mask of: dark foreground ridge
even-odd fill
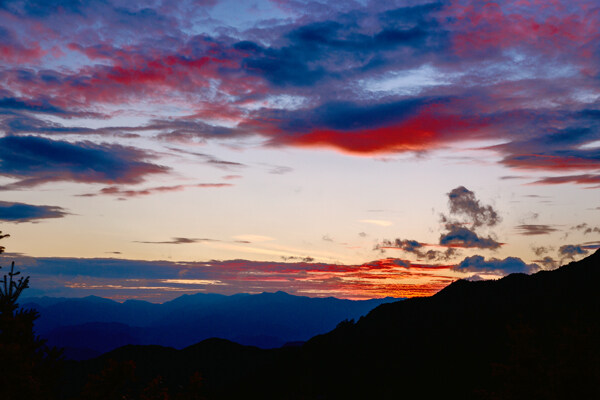
[[[247,399],[385,399],[408,398],[551,399],[600,398],[600,299],[597,288],[600,276],[600,250],[591,256],[553,271],[543,271],[532,275],[514,274],[497,281],[457,281],[434,296],[381,305],[356,323],[344,322],[330,333],[315,337],[302,346],[265,350],[216,339],[207,340],[179,351],[165,347],[126,346],[92,360],[70,364],[65,377],[65,398],[112,398],[108,390],[120,390],[119,398],[144,398],[142,393],[170,393],[170,398]]]

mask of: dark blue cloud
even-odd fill
[[[303,54],[291,48],[274,49],[262,48],[253,43],[244,42],[235,46],[235,48],[253,52],[251,57],[245,58],[242,62],[242,66],[248,74],[262,76],[276,86],[309,86],[314,84],[326,75],[326,71],[321,67],[311,67],[307,65]]]
[[[522,273],[530,274],[539,270],[539,266],[535,264],[527,264],[519,258],[513,257],[508,257],[502,260],[494,258],[487,260],[483,257],[476,254],[475,256],[467,257],[455,267],[453,269],[460,272],[481,273],[483,272],[499,274]]]
[[[164,261],[135,261],[120,259],[89,259],[67,258],[42,258],[14,257],[19,265],[24,274],[29,274],[38,276],[42,275],[59,276],[65,278],[71,278],[81,276],[96,278],[116,278],[120,279],[125,278],[133,279],[140,278],[176,278],[182,268],[173,263]],[[197,273],[195,277],[204,275],[201,273]]]
[[[263,77],[275,86],[307,86],[312,85],[326,78],[334,79],[359,74],[374,68],[381,69],[393,64],[398,65],[398,57],[402,57],[408,62],[415,63],[418,55],[429,54],[447,48],[446,32],[440,29],[438,22],[430,14],[439,7],[433,6],[406,7],[373,16],[377,27],[373,33],[373,19],[362,13],[351,13],[337,16],[338,20],[311,22],[295,27],[281,37],[285,44],[279,47],[274,46],[266,47],[250,41],[239,42],[233,47],[246,53],[241,65],[247,73]]]
[[[0,98],[0,110],[6,110],[29,111],[41,113],[55,114],[60,115],[69,114],[66,110],[62,109],[51,104],[48,100],[44,99],[39,101],[34,101],[21,99],[13,97],[7,97],[3,98]]]
[[[416,98],[391,102],[375,103],[332,102],[326,103],[311,109],[305,109],[293,111],[281,110],[266,110],[261,117],[265,119],[275,119],[281,121],[278,126],[284,131],[290,133],[302,133],[309,132],[315,129],[326,129],[347,131],[369,129],[396,124],[412,116],[424,107],[433,103],[445,103],[448,99],[441,98]]]
[[[517,111],[511,116],[502,113],[491,118],[495,124],[502,125],[510,132],[509,136],[511,140],[506,143],[492,147],[505,156],[500,163],[513,168],[524,169],[555,170],[575,170],[596,169],[600,168],[600,148],[586,148],[582,146],[598,139],[598,131],[600,127],[597,110],[587,109],[581,111],[573,112],[562,110],[531,112],[523,112]]]
[[[559,254],[562,258],[563,260],[566,259],[573,259],[578,255],[583,255],[588,254],[589,251],[581,246],[582,245],[564,245],[559,248]]]
[[[66,127],[59,123],[44,120],[28,115],[20,113],[16,113],[8,111],[4,112],[0,110],[0,129],[9,135],[29,134],[33,133],[46,134],[78,134],[95,133],[93,129],[82,127]]]
[[[17,223],[22,222],[29,222],[42,219],[57,218],[61,218],[69,214],[62,208],[57,206],[39,205],[33,205],[22,203],[0,201],[0,220],[4,221]]]
[[[70,143],[65,141],[56,141],[39,137],[29,136],[20,137],[16,136],[0,137],[0,175],[18,179],[19,181],[3,187],[3,189],[16,189],[33,186],[52,181],[70,181],[88,183],[114,183],[129,184],[142,182],[147,174],[164,173],[169,170],[165,167],[143,161],[150,157],[140,150],[115,144],[96,144],[89,142]]]
[[[62,12],[66,12],[70,14],[74,13],[81,14],[86,2],[79,0],[28,0],[22,1],[6,0],[1,2],[0,3],[0,8],[18,15],[36,18],[41,18],[46,17],[60,10]]]
[[[475,232],[465,227],[456,225],[448,226],[449,231],[440,235],[439,243],[443,245],[455,247],[470,248],[495,249],[499,248],[502,244],[488,236],[487,238],[478,236]]]

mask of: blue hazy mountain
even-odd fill
[[[391,298],[356,301],[333,298],[313,298],[291,295],[284,292],[266,293],[258,294],[239,294],[230,296],[215,294],[184,295],[171,301],[159,304],[136,300],[129,300],[122,303],[95,296],[80,298],[29,298],[23,300],[22,307],[37,309],[41,315],[35,326],[36,333],[48,340],[48,345],[66,348],[66,357],[78,359],[88,358],[128,344],[141,345],[158,345],[181,348],[197,343],[202,340],[215,337],[229,340],[237,343],[265,348],[279,347],[291,342],[302,342],[333,329],[342,321],[361,318],[378,305],[400,300]]]

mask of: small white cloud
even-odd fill
[[[431,66],[426,64],[414,69],[389,73],[382,77],[366,80],[359,82],[366,91],[373,92],[393,93],[399,95],[414,95],[429,87],[450,85],[458,74],[446,74]]]
[[[363,219],[365,220],[359,220],[359,222],[377,225],[380,226],[390,226],[394,224],[390,221],[384,220],[365,219]]]
[[[241,235],[233,236],[234,239],[242,241],[253,242],[259,242],[272,241],[276,239],[268,236],[249,234],[243,234],[245,235]]]
[[[224,283],[218,280],[214,280],[192,279],[167,279],[162,281],[164,283],[180,284],[199,285],[224,285]]]

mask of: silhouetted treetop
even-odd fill
[[[2,231],[0,231],[0,239],[7,238],[5,237],[10,237],[10,235],[8,234],[2,234]],[[0,254],[4,252],[5,248],[4,246],[0,246]]]

